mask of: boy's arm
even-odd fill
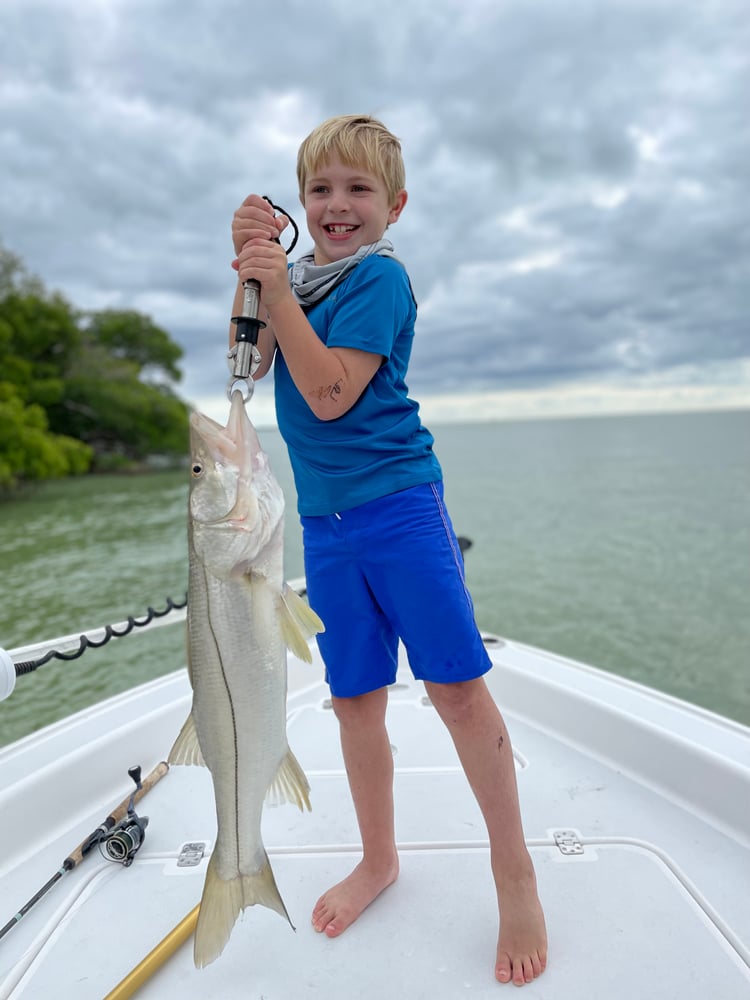
[[[332,420],[345,414],[357,401],[382,364],[383,356],[352,348],[328,347],[320,340],[291,292],[275,303],[267,306],[286,365],[297,388],[317,418],[324,421]]]
[[[381,365],[384,356],[352,348],[328,347],[320,340],[295,299],[288,281],[286,253],[279,244],[262,238],[253,238],[246,243],[239,254],[239,273],[241,281],[253,278],[261,283],[261,301],[269,315],[275,343],[279,345],[294,383],[316,417],[324,421],[339,418],[354,405]]]

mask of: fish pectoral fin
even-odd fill
[[[188,716],[170,752],[168,759],[169,764],[207,766],[200,747],[192,711]]]
[[[285,583],[280,596],[279,607],[279,615],[282,637],[286,645],[294,655],[308,663],[312,661],[312,656],[307,640],[316,634],[324,631],[324,625],[320,618],[298,594]]]
[[[270,805],[277,805],[285,802],[289,802],[297,805],[301,811],[305,808],[311,810],[309,796],[310,786],[302,768],[291,750],[287,750],[287,754],[281,764],[266,794],[266,802]]]
[[[215,960],[220,955],[229,939],[233,927],[240,912],[250,905],[261,904],[274,910],[287,919],[294,929],[278,889],[268,858],[264,855],[263,864],[257,873],[249,875],[240,874],[229,880],[222,879],[217,873],[213,854],[208,864],[194,940],[194,963],[197,968],[202,968]]]

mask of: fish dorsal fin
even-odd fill
[[[169,764],[207,766],[200,747],[192,711],[188,716],[170,752],[168,759]]]
[[[267,792],[266,799],[267,804],[273,806],[286,802],[296,804],[300,810],[311,809],[309,798],[310,786],[302,768],[291,750],[287,750],[287,754],[281,764]]]
[[[288,649],[298,658],[307,662],[312,662],[312,657],[307,640],[318,633],[324,631],[324,625],[318,616],[298,594],[285,583],[280,596],[279,607],[279,615],[282,637]]]

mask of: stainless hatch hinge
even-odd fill
[[[208,844],[204,841],[188,842],[182,845],[177,861],[177,867],[193,867],[199,865],[205,855]]]
[[[564,829],[553,832],[555,844],[563,855],[569,856],[574,855],[582,855],[584,852],[584,848],[577,831],[569,829]]]

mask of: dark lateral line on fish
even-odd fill
[[[219,645],[209,611],[208,622],[216,648],[221,669],[221,674],[230,708],[232,724],[232,735],[234,746],[234,783],[235,805],[235,839],[237,855],[236,859],[239,870],[240,856],[239,802],[239,794],[238,785],[239,781],[238,772],[238,747],[236,717],[234,707]]]

